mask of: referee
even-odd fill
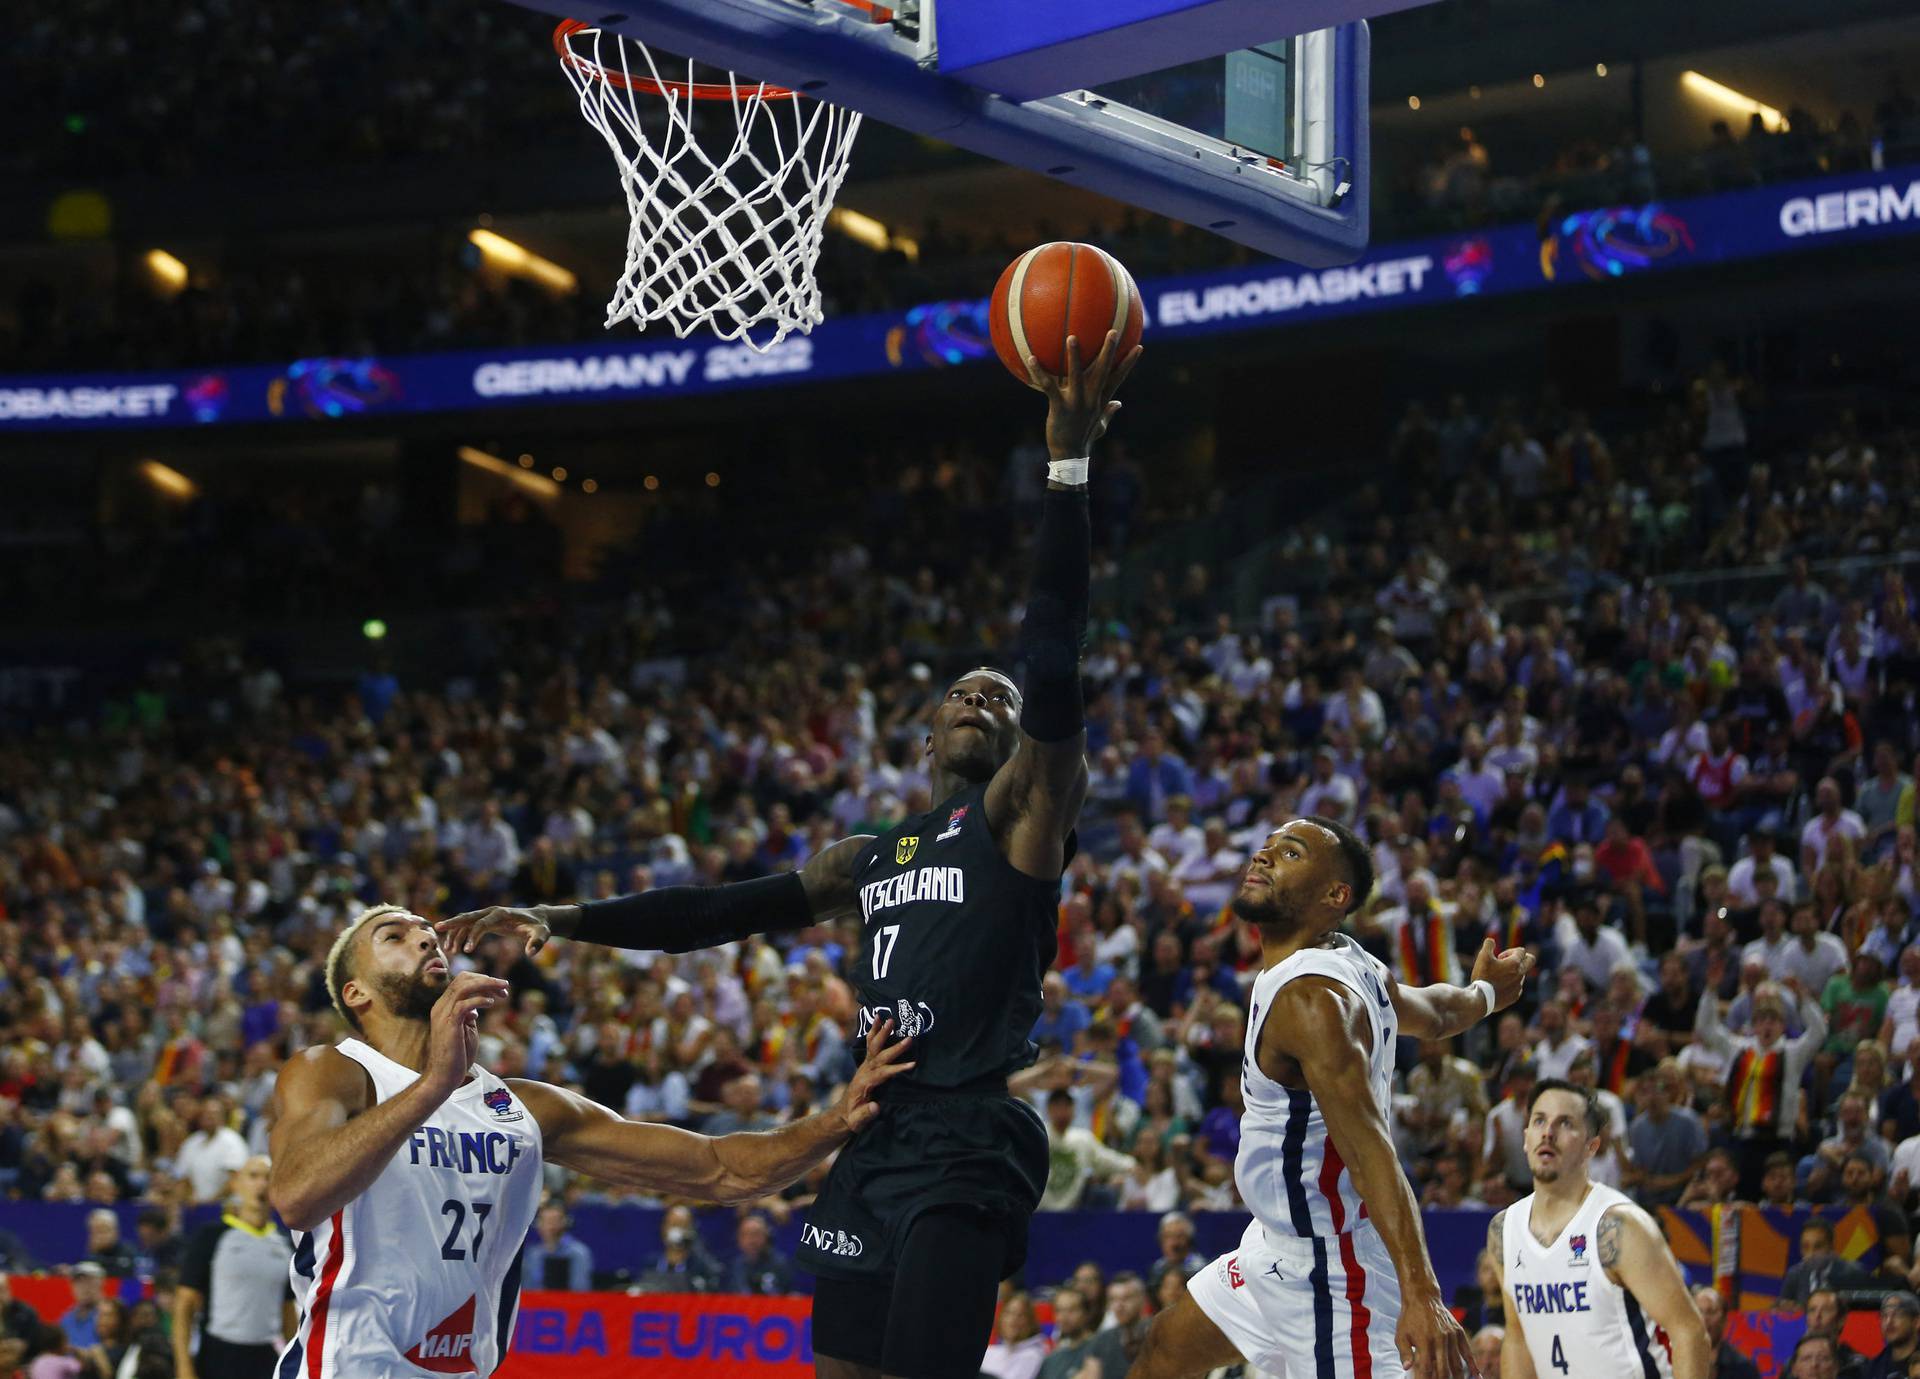
[[[173,1316],[173,1339],[176,1379],[258,1379],[272,1373],[280,1345],[293,1322],[289,1268],[293,1249],[285,1233],[273,1223],[267,1195],[271,1161],[262,1155],[248,1159],[231,1177],[227,1211],[192,1237],[184,1254]],[[197,1350],[193,1346],[197,1318],[204,1315]]]

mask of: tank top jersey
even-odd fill
[[[1016,869],[999,850],[984,817],[984,782],[958,790],[926,814],[915,816],[874,839],[855,861],[854,877],[863,928],[852,977],[860,1007],[857,1030],[863,1039],[878,1020],[891,1016],[897,1037],[913,1037],[915,1070],[896,1081],[926,1088],[954,1088],[1002,1077],[1033,1062],[1037,1049],[1028,1037],[1041,1012],[1041,983],[1057,952],[1059,880],[1030,877]]]
[[[274,1379],[387,1379],[391,1376],[488,1375],[497,1367],[510,1339],[520,1293],[520,1253],[539,1205],[543,1141],[533,1115],[500,1079],[475,1066],[470,1080],[458,1088],[408,1137],[367,1190],[310,1231],[296,1232],[291,1277],[301,1319],[274,1372]],[[335,1047],[367,1070],[382,1103],[416,1082],[418,1074],[351,1037]]]
[[[1368,1054],[1370,1087],[1389,1123],[1398,1023],[1391,996],[1393,978],[1386,967],[1347,936],[1335,934],[1325,946],[1303,949],[1260,973],[1254,982],[1243,1055],[1241,1139],[1235,1166],[1236,1183],[1247,1206],[1270,1234],[1298,1237],[1333,1237],[1351,1232],[1366,1218],[1366,1207],[1328,1133],[1319,1103],[1310,1091],[1287,1088],[1261,1071],[1257,1056],[1262,1021],[1285,985],[1306,975],[1330,978],[1354,991],[1368,1012],[1372,1042]]]
[[[1594,1182],[1580,1208],[1550,1245],[1541,1245],[1528,1226],[1535,1198],[1533,1193],[1508,1208],[1503,1227],[1504,1275],[1535,1370],[1544,1379],[1673,1379],[1667,1335],[1646,1317],[1631,1294],[1608,1278],[1598,1258],[1598,1226],[1606,1210],[1632,1200],[1611,1187]]]

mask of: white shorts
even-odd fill
[[[1251,1221],[1237,1250],[1221,1256],[1189,1280],[1188,1293],[1252,1366],[1285,1379],[1406,1379],[1395,1341],[1401,1302],[1396,1273],[1376,1230],[1369,1223],[1344,1236],[1312,1239],[1267,1234],[1257,1219]]]

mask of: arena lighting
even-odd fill
[[[486,258],[505,271],[530,278],[557,292],[571,294],[577,289],[577,278],[572,272],[526,249],[515,242],[488,229],[480,228],[471,231],[468,238]]]
[[[167,496],[183,501],[198,496],[199,487],[184,474],[158,461],[149,459],[141,462],[137,470],[149,484]]]
[[[1608,69],[1604,61],[1596,64],[1595,70],[1596,76],[1603,78],[1608,75]]]
[[[387,625],[382,619],[372,618],[365,621],[362,628],[363,636],[370,640],[377,640],[384,639],[388,630]]]
[[[911,261],[917,261],[919,252],[918,242],[912,239],[891,234],[885,224],[874,218],[846,207],[838,207],[829,213],[826,224],[850,238],[876,251],[898,250]]]
[[[1421,99],[1417,96],[1409,96],[1407,102],[1410,110],[1418,111],[1421,107]]]
[[[163,249],[156,248],[149,251],[145,257],[146,264],[157,280],[170,292],[178,292],[187,285],[189,273],[184,262]]]
[[[527,472],[488,453],[469,446],[460,446],[456,453],[462,462],[507,480],[533,496],[549,502],[561,493],[560,486],[544,476]]]
[[[1699,96],[1744,114],[1759,114],[1766,129],[1771,133],[1779,133],[1787,127],[1785,118],[1781,111],[1709,78],[1693,69],[1682,73],[1680,80],[1682,87]]]
[[[1546,83],[1544,75],[1539,73],[1535,73],[1532,78],[1532,84],[1537,89],[1542,89]]]

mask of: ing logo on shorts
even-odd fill
[[[829,1255],[846,1258],[857,1258],[863,1253],[864,1245],[860,1238],[843,1230],[816,1227],[809,1222],[802,1226],[801,1247],[811,1247]]]
[[[1242,1288],[1245,1282],[1244,1277],[1238,1265],[1237,1256],[1227,1260],[1225,1266],[1225,1274],[1230,1287],[1234,1289]]]

